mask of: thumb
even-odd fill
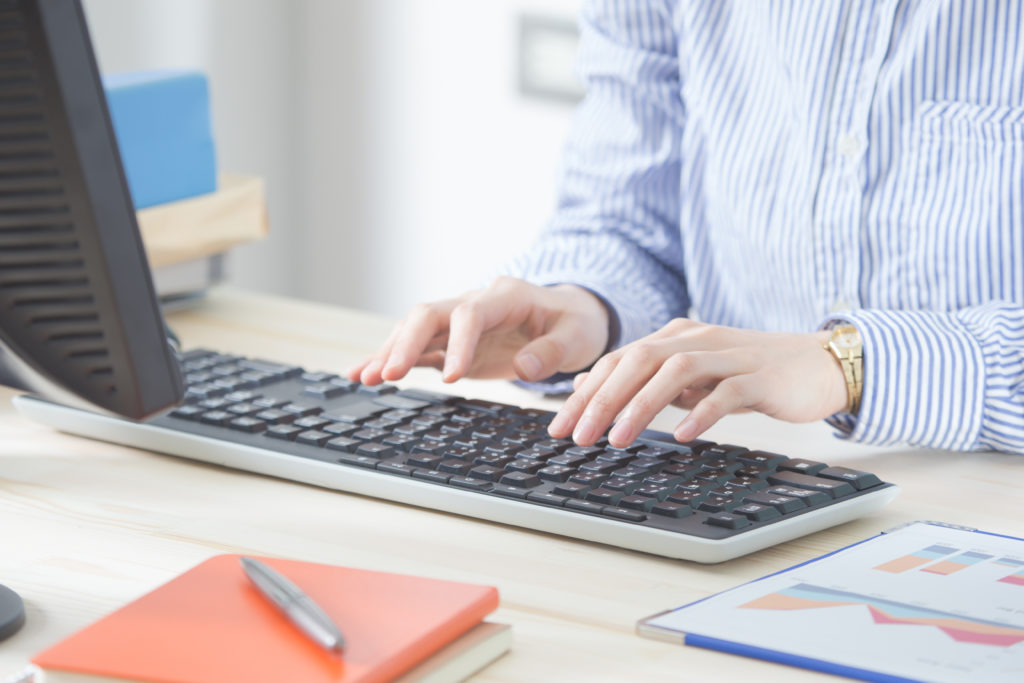
[[[516,355],[513,360],[513,368],[521,379],[528,381],[537,381],[547,378],[562,369],[569,371],[586,367],[593,358],[583,358],[588,355],[586,347],[585,335],[581,333],[577,326],[568,321],[559,321],[550,331],[526,344]],[[595,358],[600,352],[594,352]]]

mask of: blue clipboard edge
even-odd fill
[[[926,524],[1024,542],[1024,538],[984,531],[971,527],[930,520],[915,520],[892,527],[877,534],[827,553],[683,605],[662,611],[638,620],[635,626],[635,632],[642,637],[680,645],[689,645],[822,672],[877,683],[920,683],[915,680],[865,669],[850,667],[816,659],[696,634],[688,633],[653,625],[648,622],[669,613],[687,608],[741,587],[749,585],[824,559],[854,547],[917,524]]]

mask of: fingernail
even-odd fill
[[[442,373],[443,380],[450,381],[453,377],[455,370],[455,360],[450,356],[446,356],[444,362]]]
[[[678,441],[683,442],[689,441],[696,437],[697,425],[690,418],[686,418],[677,428],[674,434],[674,438]]]
[[[558,412],[549,424],[548,431],[550,435],[557,438],[561,438],[560,435],[564,435],[567,426],[568,418],[562,412]]]
[[[518,360],[519,364],[527,379],[538,379],[542,371],[542,365],[539,359],[533,354],[528,353],[519,355]]]
[[[592,419],[586,416],[579,421],[573,434],[573,440],[580,444],[587,444],[595,441],[596,428]]]
[[[633,438],[633,429],[632,424],[628,419],[624,419],[617,422],[609,434],[609,441],[625,445],[631,442]]]

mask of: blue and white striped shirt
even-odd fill
[[[812,331],[834,317],[854,322],[866,348],[864,393],[858,419],[834,420],[856,440],[878,444],[908,443],[947,449],[994,449],[1024,452],[1024,52],[1021,2],[1004,0],[864,1],[594,0],[583,9],[580,64],[588,89],[566,148],[559,206],[554,219],[532,250],[514,263],[511,272],[539,283],[575,282],[603,296],[618,314],[622,344],[652,332],[672,318],[691,314],[708,322],[763,330]]]

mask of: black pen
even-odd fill
[[[243,556],[240,561],[246,574],[260,592],[266,597],[295,625],[320,646],[330,651],[340,652],[344,646],[344,639],[338,627],[312,599],[287,578],[260,561]]]

